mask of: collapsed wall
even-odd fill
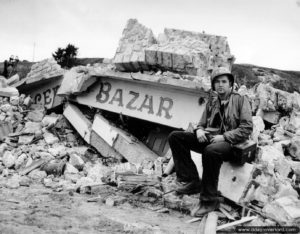
[[[214,68],[222,66],[231,68],[234,58],[231,54],[226,37],[206,34],[174,29],[165,29],[163,34],[159,35],[157,39],[154,36],[152,31],[142,25],[135,19],[129,19],[125,28],[113,61],[118,70],[130,72],[156,70],[170,71],[201,77],[208,77]]]

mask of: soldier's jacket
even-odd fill
[[[226,141],[232,144],[235,144],[243,141],[249,138],[250,134],[252,133],[253,127],[252,117],[250,105],[247,97],[239,94],[233,91],[228,99],[225,103],[224,109],[225,117],[225,122],[226,132],[222,133]],[[217,97],[215,97],[208,101],[208,102],[200,120],[197,126],[197,130],[198,128],[204,129],[208,127],[214,127],[212,125],[220,110],[220,102]]]

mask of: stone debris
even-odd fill
[[[234,60],[233,56],[231,55],[228,43],[226,37],[211,35],[203,33],[197,33],[188,31],[172,29],[165,29],[163,34],[156,39],[151,30],[142,25],[135,19],[129,19],[125,28],[113,61],[119,71],[129,71],[134,72],[141,71],[156,70],[169,71],[198,77],[198,79],[208,77],[212,69],[216,67],[223,66],[230,68]]]
[[[46,59],[32,65],[30,72],[27,74],[26,79],[25,77],[27,83],[32,83],[40,80],[45,79],[51,78],[56,76],[60,76],[64,74],[64,69],[62,69],[58,63],[52,58],[48,59]]]
[[[298,198],[294,196],[284,196],[286,197],[279,198],[267,204],[266,205],[263,210],[266,213],[272,218],[278,222],[282,225],[292,226],[293,225],[299,226],[300,224],[300,202]]]
[[[113,116],[105,111],[77,104],[74,95],[93,89],[93,85],[102,77],[142,82],[149,81],[186,89],[192,88],[207,91],[210,84],[209,76],[212,69],[219,66],[231,67],[234,59],[230,52],[226,37],[205,34],[173,29],[165,29],[163,34],[156,38],[150,29],[131,19],[127,23],[113,60],[99,65],[75,67],[66,72],[52,59],[44,60],[33,65],[26,78],[27,84],[57,76],[65,75],[57,94],[66,97],[63,114],[57,114],[34,103],[30,96],[21,94],[10,88],[4,80],[0,79],[0,185],[12,189],[22,186],[30,187],[33,183],[40,183],[56,192],[67,191],[71,194],[77,192],[98,197],[88,197],[89,202],[102,202],[109,206],[117,206],[127,202],[144,206],[156,206],[156,211],[166,212],[166,208],[190,213],[199,201],[199,195],[179,195],[174,191],[177,187],[176,176],[172,169],[174,165],[170,151],[165,154],[159,149],[165,137],[159,138],[160,144],[154,142],[152,147],[146,146],[148,137],[141,126],[131,128],[126,121],[127,116]],[[210,220],[210,233],[252,221],[245,225],[300,225],[300,96],[298,92],[291,93],[273,88],[272,84],[281,78],[276,75],[266,75],[257,69],[261,82],[250,89],[243,85],[238,88],[239,93],[248,97],[252,108],[254,128],[251,138],[259,145],[254,162],[240,166],[225,162],[221,167],[219,185],[221,208],[207,218],[202,219],[203,231],[206,223]],[[192,151],[192,158],[197,166],[198,174],[201,179],[202,173],[201,155]],[[16,76],[9,84],[21,82]],[[130,130],[136,130],[140,128],[133,134]]]

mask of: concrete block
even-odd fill
[[[252,179],[252,174],[254,170],[254,166],[250,164],[246,163],[242,166],[237,166],[227,162],[224,162],[220,170],[218,189],[224,197],[225,197],[237,203],[241,202],[244,197],[246,194],[248,186],[250,183]]]
[[[90,143],[91,128],[92,124],[84,115],[79,109],[79,108],[71,104],[68,104],[63,114],[73,126],[82,137],[89,145]]]
[[[107,150],[109,146],[115,149],[116,151],[130,162],[133,163],[141,163],[144,161],[154,161],[158,156],[139,141],[131,136],[125,131],[115,127],[110,124],[105,118],[100,115],[96,115],[93,123],[92,128],[93,132],[98,135],[98,137],[102,138],[101,142],[105,141],[108,144],[104,147],[100,147],[110,152],[114,152],[110,150]],[[94,145],[97,142],[93,142]]]

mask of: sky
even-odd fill
[[[127,20],[133,18],[152,30],[156,36],[166,28],[173,28],[213,34],[227,37],[231,52],[236,58],[235,63],[244,63],[287,70],[295,70],[300,71],[300,0],[153,0],[149,1],[135,0],[6,0],[0,0],[0,61],[7,59],[12,55],[18,55],[20,60],[37,61],[51,57],[53,52],[59,47],[66,47],[69,42],[79,48],[77,57],[100,57],[113,58]]]

